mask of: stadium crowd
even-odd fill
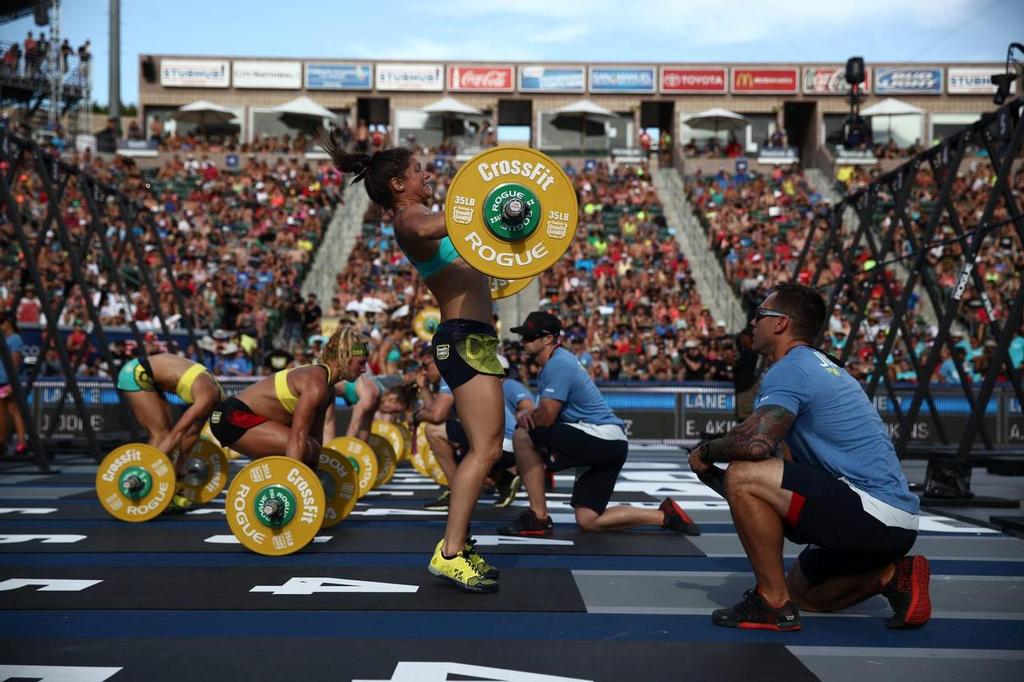
[[[82,332],[91,326],[84,295],[73,277],[71,260],[59,230],[45,220],[53,200],[60,202],[54,209],[73,244],[79,249],[83,276],[96,293],[92,301],[104,326],[123,327],[131,321],[142,331],[161,329],[161,314],[170,327],[182,328],[181,311],[186,311],[203,348],[180,348],[196,358],[205,352],[211,360],[240,353],[257,366],[274,346],[273,338],[295,314],[304,318],[316,305],[296,298],[301,282],[335,207],[341,202],[342,178],[327,162],[313,164],[284,156],[270,161],[249,157],[236,170],[221,169],[205,157],[176,155],[155,171],[142,171],[129,159],[117,156],[108,162],[84,152],[66,157],[79,173],[71,173],[65,188],[51,194],[31,163],[22,165],[11,186],[28,241],[35,246],[42,285],[61,309],[58,325]],[[24,266],[26,257],[6,216],[0,222],[0,307],[14,311],[19,325],[45,324],[37,286]],[[143,209],[137,216],[127,215],[113,197],[86,196],[79,172],[126,192]],[[91,340],[74,361],[80,374],[110,374]],[[110,268],[103,246],[109,247],[123,286]],[[99,225],[98,233],[88,229],[95,220]],[[148,274],[138,265],[142,260],[148,265]],[[48,351],[38,361],[46,364]]]
[[[123,255],[119,270],[127,286],[120,290],[94,237],[82,254],[86,278],[101,292],[93,299],[103,325],[124,326],[131,320],[143,331],[160,330],[158,307],[165,317],[181,309],[175,294],[182,295],[199,343],[178,349],[224,375],[270,373],[270,358],[300,364],[317,360],[330,324],[341,318],[355,319],[374,340],[371,367],[376,374],[398,373],[419,348],[412,319],[433,302],[395,242],[392,216],[371,205],[333,296],[323,302],[296,294],[334,207],[341,201],[342,178],[327,162],[311,163],[283,155],[268,161],[247,156],[236,170],[219,168],[201,152],[178,153],[156,170],[141,172],[130,159],[71,154],[70,161],[101,181],[119,187],[149,211],[132,229],[114,202],[89,202],[74,177],[60,196],[59,214],[74,244],[89,237],[85,227],[97,210],[110,250]],[[701,304],[687,260],[665,218],[647,166],[592,162],[564,164],[580,197],[580,226],[568,255],[539,277],[541,307],[563,320],[567,344],[595,380],[732,381],[740,348],[734,333]],[[687,177],[687,193],[706,230],[709,244],[749,315],[776,284],[793,279],[810,282],[816,248],[799,272],[793,273],[812,225],[825,235],[828,205],[796,165],[760,172]],[[50,199],[34,169],[24,168],[13,185],[26,231],[44,245],[37,257],[44,287],[64,306],[57,322],[75,338],[77,372],[90,377],[110,374],[92,339],[84,297],[71,276],[71,262],[57,235],[44,222]],[[871,375],[875,350],[891,322],[892,311],[879,284],[872,293],[864,324],[856,335],[850,327],[857,311],[842,297],[830,320],[824,348],[837,356],[852,342],[847,367],[862,380]],[[27,276],[11,224],[0,224],[0,298],[21,324],[42,324],[39,294]],[[998,312],[1024,270],[1024,254],[1015,233],[1007,232],[986,246],[980,271]],[[984,312],[970,290],[959,329],[970,375],[978,379],[987,362]],[[979,210],[989,166],[977,163],[958,185],[964,210]],[[929,255],[947,296],[958,268],[959,245],[936,246]],[[440,211],[456,168],[450,156],[427,157],[436,178],[433,210]],[[913,347],[921,362],[935,331],[915,295],[911,329]],[[516,375],[529,382],[540,372],[514,341],[503,347]],[[898,343],[889,360],[890,379],[915,381],[907,347]],[[915,199],[922,214],[937,193],[934,183],[922,175]],[[55,350],[42,350],[40,372],[61,373]],[[872,175],[856,169],[848,178],[850,189],[869,183]],[[154,275],[153,296],[136,263],[143,257]],[[944,362],[934,380],[956,380],[952,362]],[[1012,346],[1018,365],[1024,352],[1024,338],[1019,333]],[[884,277],[898,297],[900,279],[889,269]],[[376,143],[350,130],[349,146]],[[827,284],[839,274],[836,260],[818,283]],[[131,342],[111,348],[114,357],[131,351]],[[863,249],[854,256],[867,269],[869,257]],[[519,320],[495,320],[500,327]]]
[[[778,283],[793,280],[809,284],[827,235],[827,208],[808,184],[800,167],[775,168],[771,173],[697,175],[687,178],[687,193],[706,231],[709,246],[718,256],[728,280],[742,298],[751,317],[759,300]],[[862,324],[857,331],[851,328],[858,311],[846,287],[834,306],[823,341],[823,349],[835,355],[847,354],[847,369],[858,379],[867,380],[874,370],[876,353],[881,351],[895,313],[890,301],[899,300],[906,273],[887,265],[873,281]],[[942,360],[930,381],[941,383],[960,383],[954,352],[970,382],[981,382],[996,346],[982,298],[974,286],[967,288],[952,333],[957,350],[942,349]],[[1024,250],[1013,226],[1007,225],[985,241],[976,268],[998,319],[1005,320],[1010,300],[1019,287],[1024,267]],[[901,332],[885,363],[890,381],[916,383],[919,378],[912,359],[922,368],[937,333],[936,316],[925,309],[925,288],[919,284],[908,300],[906,340]],[[959,170],[952,192],[957,220],[967,229],[979,221],[995,172],[985,158],[967,158]],[[948,214],[941,219],[936,237],[928,244],[927,262],[933,268],[943,307],[952,294],[963,263],[964,247]],[[915,187],[906,211],[916,239],[923,234],[940,189],[929,168],[922,166],[914,179]],[[882,190],[875,218],[879,229],[887,232],[897,219],[891,187]],[[848,192],[867,186],[876,174],[856,168],[839,176]],[[870,273],[877,265],[864,241],[849,254],[860,272]],[[836,254],[821,275],[818,286],[832,285],[842,273],[842,260]],[[1024,364],[1024,326],[1011,340],[1011,360],[1017,368]],[[894,232],[901,249],[888,258],[913,255],[903,224]],[[816,238],[799,272],[798,261],[814,223]],[[1018,196],[1024,188],[1024,173],[1017,172],[1011,183]],[[993,222],[1004,221],[1009,215],[1004,204],[993,214]],[[852,234],[847,234],[840,253],[848,252]]]

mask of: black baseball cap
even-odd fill
[[[557,336],[561,333],[562,326],[558,318],[549,313],[539,311],[535,311],[528,314],[526,319],[522,325],[510,329],[511,332],[522,336],[524,340],[531,340],[546,335],[551,334]]]

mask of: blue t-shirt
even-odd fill
[[[516,427],[515,416],[514,412],[510,410],[506,399],[504,406],[504,421],[503,438],[511,439],[513,433]],[[439,382],[437,391],[438,395],[444,394],[453,395],[452,390],[442,377]],[[454,413],[454,407],[452,411]]]
[[[614,414],[584,368],[579,363],[574,355],[566,349],[558,347],[543,368],[538,379],[540,399],[554,399],[564,403],[556,421],[560,423],[575,423],[579,422],[598,425],[613,424],[624,428],[625,423]]]
[[[506,403],[504,411],[504,426],[503,439],[511,439],[514,431],[516,427],[515,416]]]
[[[795,462],[814,467],[838,478],[843,477],[856,488],[887,504],[912,514],[919,513],[919,500],[910,491],[891,440],[880,416],[857,381],[820,352],[806,346],[797,346],[765,372],[755,404],[756,409],[766,405],[778,405],[797,416],[785,439]]]
[[[5,341],[10,355],[12,356],[16,353],[20,353],[24,354],[24,343],[20,335],[16,333],[5,337]],[[0,385],[11,383],[7,375],[4,363],[0,361]],[[0,417],[6,419],[6,414]]]
[[[524,399],[528,399],[532,402],[534,401],[533,396],[527,387],[520,382],[514,379],[507,378],[502,381],[502,388],[506,409],[510,410],[514,415],[517,411],[518,404]]]

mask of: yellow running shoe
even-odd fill
[[[190,499],[177,493],[173,495],[170,503],[163,513],[169,515],[183,514],[191,510],[193,504]]]
[[[464,553],[477,570],[481,574],[487,579],[496,580],[500,579],[500,570],[488,564],[484,558],[475,550],[476,540],[469,538],[466,543]]]
[[[437,576],[463,590],[471,592],[496,592],[499,587],[498,581],[485,577],[482,573],[467,556],[466,551],[461,551],[451,558],[445,558],[442,553],[443,537],[436,547],[427,570],[433,575]]]

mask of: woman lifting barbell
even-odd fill
[[[160,353],[132,359],[124,364],[118,374],[116,388],[125,395],[136,420],[149,432],[148,444],[173,458],[178,478],[184,477],[185,456],[198,440],[203,425],[210,416],[218,402],[224,398],[224,390],[206,367],[180,356],[169,353]],[[170,407],[162,395],[166,391],[174,391],[188,407],[172,427]],[[170,454],[176,449],[183,455],[175,458]]]
[[[454,392],[456,406],[466,428],[470,451],[450,483],[451,495],[445,536],[435,549],[427,570],[469,592],[491,592],[498,589],[497,581],[484,577],[483,562],[468,542],[469,521],[485,477],[501,455],[503,427],[503,397],[500,377],[504,374],[497,358],[498,337],[491,323],[493,309],[488,277],[469,266],[459,255],[449,237],[444,213],[433,213],[429,207],[433,194],[429,175],[411,149],[393,148],[369,155],[344,153],[337,141],[323,136],[319,141],[339,171],[354,174],[353,183],[362,180],[370,199],[385,209],[394,210],[397,242],[438,302],[441,320],[432,341],[433,356],[443,376]]]
[[[301,461],[316,472],[319,463],[325,414],[334,404],[334,385],[343,380],[354,381],[364,370],[368,360],[368,350],[365,338],[351,325],[339,325],[326,344],[322,356],[325,362],[280,371],[248,387],[240,393],[217,404],[210,419],[212,433],[224,447],[231,447],[252,458],[281,454]]]

